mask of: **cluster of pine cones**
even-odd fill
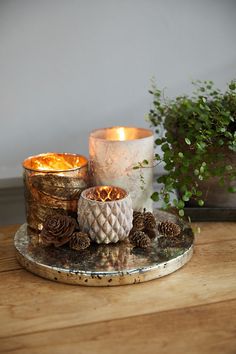
[[[157,225],[156,220],[154,216],[151,212],[147,212],[144,208],[143,212],[139,211],[134,211],[133,216],[133,227],[130,232],[129,237],[130,243],[137,247],[143,248],[147,248],[150,246],[151,242],[151,238],[155,238],[156,234],[156,227]]]
[[[157,234],[157,230],[160,235],[172,238],[178,237],[181,232],[180,226],[170,221],[165,221],[157,223],[157,222],[154,216],[151,212],[147,212],[144,208],[143,212],[138,211],[134,211],[133,218],[133,227],[129,235],[129,239],[131,243],[136,247],[144,248],[148,248],[151,244],[151,239],[155,238]]]
[[[68,244],[70,248],[78,251],[83,250],[89,247],[91,242],[89,235],[79,230],[79,227],[75,219],[69,216],[60,214],[56,214],[52,215],[48,215],[44,221],[42,230],[40,236],[42,244],[46,246],[52,245],[58,247]],[[157,223],[154,216],[151,212],[147,212],[144,208],[142,212],[138,211],[134,211],[133,216],[133,227],[129,235],[129,240],[135,247],[148,248],[151,244],[151,239],[155,238],[158,230],[160,235],[169,237],[173,239],[179,236],[181,232],[180,226],[169,221],[165,221]]]

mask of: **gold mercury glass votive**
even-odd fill
[[[29,157],[23,161],[24,175],[26,217],[28,226],[37,231],[41,230],[43,221],[47,215],[51,215],[55,213],[61,213],[75,217],[77,217],[78,200],[83,189],[87,188],[89,183],[88,170],[88,162],[86,158],[80,155],[67,153],[45,153],[35,156]]]
[[[78,221],[81,229],[89,234],[92,240],[100,244],[103,243],[107,244],[125,240],[127,238],[132,227],[132,220],[133,216],[132,201],[128,192],[121,188],[114,186],[97,186],[86,189],[82,193],[78,205]]]

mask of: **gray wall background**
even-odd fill
[[[108,0],[0,0],[0,117],[1,121],[0,154],[0,182],[7,180],[14,184],[14,178],[21,176],[21,162],[26,156],[48,151],[74,152],[88,155],[88,134],[94,128],[116,125],[126,125],[147,126],[143,115],[150,109],[151,97],[148,93],[151,77],[155,76],[157,82],[160,87],[167,87],[166,93],[171,96],[189,91],[191,79],[213,79],[220,88],[224,89],[226,82],[236,77],[236,0],[228,0]]]

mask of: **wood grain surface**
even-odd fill
[[[15,260],[13,237],[18,225],[0,228],[0,353],[40,354],[49,353],[117,353],[174,353],[178,354],[207,353],[236,353],[236,223],[228,222],[226,223],[194,223],[194,228],[201,227],[201,233],[196,235],[196,244],[192,260],[177,272],[163,278],[140,284],[106,288],[94,288],[60,284],[43,279],[24,270]]]

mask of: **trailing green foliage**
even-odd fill
[[[171,207],[170,196],[175,190],[180,190],[180,196],[178,200],[174,199],[173,203],[175,207],[179,209],[179,213],[182,217],[184,214],[183,208],[190,198],[197,200],[199,206],[203,206],[204,202],[199,184],[199,181],[206,180],[213,176],[218,176],[220,185],[225,184],[225,178],[235,180],[236,176],[236,171],[234,166],[227,162],[226,156],[229,151],[236,152],[236,82],[232,81],[228,86],[226,92],[223,93],[219,90],[215,88],[212,81],[193,81],[194,89],[192,96],[185,95],[176,97],[175,99],[166,99],[161,91],[154,85],[149,92],[153,97],[153,104],[148,116],[148,120],[155,129],[157,136],[155,142],[156,146],[160,146],[163,153],[162,156],[156,154],[155,158],[157,163],[164,162],[165,173],[158,178],[157,182],[163,185],[160,192],[155,191],[152,196],[153,201],[162,200],[165,208]],[[228,192],[235,192],[234,188],[230,187]]]

